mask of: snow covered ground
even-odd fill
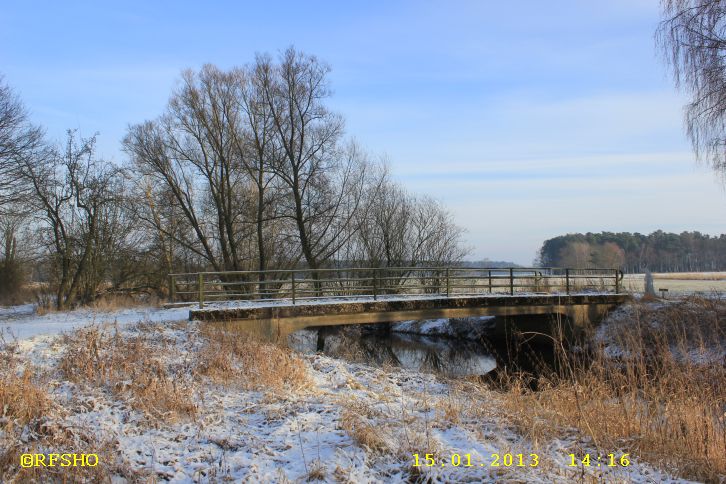
[[[91,324],[103,324],[108,323],[122,326],[142,321],[153,322],[166,322],[187,320],[189,315],[189,307],[179,307],[167,309],[147,307],[124,309],[113,311],[100,311],[86,308],[71,311],[51,312],[41,316],[36,314],[34,305],[27,304],[22,306],[0,307],[0,333],[6,340],[13,339],[23,340],[36,336],[44,336],[55,335]]]
[[[628,350],[622,346],[628,341],[622,335],[635,331],[639,334],[649,333],[671,335],[670,351],[677,361],[688,361],[694,364],[709,364],[721,362],[726,363],[726,341],[723,337],[724,333],[723,324],[718,322],[723,320],[723,309],[714,304],[719,298],[710,297],[704,301],[712,301],[704,306],[699,299],[678,298],[624,305],[611,312],[605,320],[598,327],[595,333],[595,340],[603,344],[606,355],[613,358],[628,358]]]
[[[123,338],[143,337],[151,343],[155,356],[167,367],[183,373],[199,357],[200,323],[173,324],[187,318],[187,309],[137,309],[107,312],[84,310],[35,316],[27,306],[0,311],[4,329],[22,339],[6,347],[20,362],[20,368],[41,368],[47,390],[60,410],[43,423],[90,436],[107,446],[106,455],[112,455],[120,469],[116,480],[146,478],[183,482],[235,481],[256,482],[299,482],[316,477],[328,482],[435,482],[570,482],[582,480],[616,482],[675,482],[671,477],[639,461],[631,452],[629,467],[569,467],[570,453],[597,453],[593,446],[574,431],[567,431],[568,438],[533,442],[510,424],[496,392],[468,380],[441,380],[434,376],[400,369],[382,369],[317,355],[299,355],[313,384],[301,390],[280,392],[250,391],[231,383],[223,384],[197,380],[190,394],[199,409],[194,418],[169,421],[154,419],[103,386],[65,381],[57,366],[67,348],[56,334],[91,324],[116,323]],[[33,431],[23,432],[23,442],[3,442],[10,434],[0,426],[0,446],[32,448]],[[412,467],[416,453],[424,464],[427,452],[436,454],[435,466]],[[451,465],[453,454],[470,458],[472,467]],[[505,454],[514,454],[514,465],[506,466],[501,461]],[[523,466],[516,466],[517,454],[523,454]],[[617,454],[629,453],[627,449],[607,449]],[[498,454],[501,466],[492,466]],[[538,456],[536,467],[531,453]],[[132,324],[145,321],[155,324]]]

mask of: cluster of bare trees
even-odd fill
[[[24,274],[21,266],[22,250],[18,245],[18,236],[28,212],[23,200],[26,193],[25,186],[22,182],[22,161],[35,157],[42,148],[42,131],[28,121],[28,116],[21,102],[0,77],[0,296],[14,292],[16,287],[24,283]]]
[[[3,192],[0,201],[0,249],[0,300],[11,300],[23,287],[31,270],[51,288],[56,306],[62,308],[79,303],[90,302],[105,291],[119,288],[131,278],[132,271],[128,266],[131,254],[133,221],[127,208],[125,193],[127,186],[119,168],[95,157],[95,138],[81,139],[71,130],[64,145],[56,146],[44,142],[41,128],[30,124],[23,106],[6,85],[1,84],[0,91],[0,186]]]
[[[601,244],[592,244],[588,242],[578,241],[569,241],[560,251],[556,265],[564,267],[575,268],[622,268],[625,262],[625,252],[615,242],[605,242]]]
[[[2,94],[21,119],[15,134],[0,124],[0,141],[14,137],[8,144],[22,154],[0,154],[0,196],[4,207],[22,200],[27,212],[23,222],[33,236],[35,261],[43,261],[59,307],[86,302],[109,290],[153,289],[162,292],[168,272],[209,269],[218,271],[353,265],[391,266],[452,263],[464,256],[460,231],[442,205],[430,198],[411,195],[390,178],[385,166],[344,136],[344,119],[325,105],[331,94],[326,63],[290,48],[275,60],[262,54],[250,65],[225,71],[209,64],[197,72],[185,71],[164,112],[157,119],[130,126],[122,144],[129,158],[126,166],[116,166],[98,159],[94,152],[95,139],[81,139],[71,132],[63,148],[44,145],[40,130],[28,124],[22,107],[6,86]],[[15,208],[3,213],[2,223],[19,210]]]

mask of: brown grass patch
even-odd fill
[[[3,345],[0,349],[0,423],[0,482],[98,482],[109,481],[111,475],[129,476],[128,472],[118,467],[115,450],[110,443],[100,441],[95,435],[75,427],[70,427],[63,422],[64,411],[46,390],[47,383],[41,374],[26,363],[21,368],[15,345]],[[99,464],[93,467],[65,467],[23,468],[20,464],[20,456],[26,453],[58,454],[65,453],[96,453],[99,457]]]
[[[431,427],[437,424],[434,420],[430,421],[409,412],[407,408],[396,409],[394,414],[390,413],[391,409],[387,407],[386,413],[365,401],[347,397],[338,401],[341,408],[339,420],[340,428],[344,430],[357,445],[373,455],[382,456],[391,456],[398,459],[402,462],[410,463],[412,454],[417,453],[423,455],[427,453],[442,455],[438,442],[430,436]]]
[[[436,401],[435,406],[437,413],[436,421],[441,422],[445,421],[453,425],[461,424],[463,414],[465,413],[465,406],[461,395],[456,392],[450,392],[447,396]]]
[[[726,475],[726,362],[713,360],[713,354],[723,354],[726,337],[726,301],[692,298],[682,302],[665,306],[635,305],[629,316],[610,326],[609,338],[624,352],[619,358],[609,357],[602,345],[597,345],[589,358],[579,358],[562,352],[562,369],[548,380],[540,379],[537,391],[532,391],[522,375],[510,375],[508,390],[504,393],[506,405],[516,425],[534,439],[555,435],[564,428],[576,427],[589,436],[601,454],[620,450],[687,478],[716,481]]]
[[[159,348],[154,346],[148,336],[123,336],[116,330],[112,334],[102,330],[96,325],[76,331],[72,336],[65,336],[66,349],[60,360],[58,367],[64,377],[70,381],[90,384],[108,389],[115,395],[123,397],[135,408],[157,418],[170,421],[182,417],[193,417],[197,411],[196,405],[191,401],[191,384],[183,374],[172,374],[160,357],[160,352],[173,351],[172,347]]]
[[[130,308],[147,307],[159,307],[159,301],[157,297],[145,295],[141,296],[137,295],[119,294],[107,294],[97,299],[88,306],[92,308],[101,311],[107,311],[107,312]]]
[[[370,413],[365,411],[365,408],[352,403],[343,407],[340,418],[340,425],[348,434],[357,445],[363,448],[367,451],[378,453],[383,453],[390,450],[390,446],[383,430]]]
[[[214,382],[229,385],[235,385],[247,390],[262,390],[274,393],[285,391],[297,392],[312,386],[305,361],[288,348],[261,341],[241,331],[227,330],[208,325],[203,327],[204,343],[198,355],[196,372],[199,376],[211,378]]]
[[[11,431],[14,426],[22,426],[47,414],[51,406],[51,400],[46,392],[37,382],[33,370],[25,369],[20,377],[11,372],[5,372],[0,378],[0,422],[6,431]]]

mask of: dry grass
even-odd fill
[[[345,430],[355,443],[369,452],[382,454],[392,450],[389,441],[386,437],[385,431],[376,423],[377,419],[384,416],[378,412],[373,411],[370,407],[360,404],[355,401],[344,404],[341,412],[340,421],[341,428]]]
[[[436,422],[447,422],[452,425],[459,425],[462,421],[462,417],[468,413],[466,398],[463,392],[456,388],[457,382],[453,381],[450,385],[452,388],[446,397],[437,400],[434,405],[437,412]]]
[[[46,390],[46,377],[26,363],[21,366],[16,354],[18,349],[13,345],[3,344],[0,348],[0,482],[107,482],[113,474],[132,477],[128,471],[118,468],[115,450],[110,443],[100,441],[92,434],[81,429],[67,426],[63,421],[65,411]],[[26,453],[96,453],[99,457],[99,464],[94,467],[21,468],[20,456]]]
[[[668,288],[668,295],[680,293],[691,293],[698,292],[707,294],[715,292],[726,292],[726,273],[720,272],[708,272],[704,273],[654,273],[653,276],[655,288],[657,292],[660,288]],[[644,289],[644,274],[626,274],[623,282],[623,286],[627,291],[642,293]]]
[[[130,308],[145,307],[158,307],[160,304],[157,297],[144,295],[143,297],[123,294],[109,294],[95,300],[89,307],[99,311],[107,311],[107,312]]]
[[[153,417],[171,421],[181,417],[193,417],[198,410],[191,399],[190,382],[186,381],[185,375],[173,374],[157,355],[165,349],[154,348],[149,335],[129,337],[123,336],[117,331],[108,333],[95,326],[76,331],[72,336],[65,336],[66,349],[58,365],[58,369],[67,380],[105,388],[128,401],[133,408],[143,411]]]
[[[726,280],[726,272],[681,272],[679,273],[654,273],[653,276],[658,279],[665,280],[706,280],[719,281]]]
[[[319,459],[315,459],[310,465],[307,474],[303,478],[306,482],[319,481],[325,481],[327,476],[327,468]]]
[[[356,445],[363,448],[372,458],[395,459],[404,464],[409,472],[415,473],[424,469],[409,467],[413,453],[443,455],[440,442],[432,434],[433,427],[441,427],[440,423],[434,418],[423,418],[418,412],[429,412],[436,407],[436,399],[427,394],[422,394],[415,399],[414,408],[396,404],[392,406],[386,403],[382,405],[363,399],[348,396],[337,401],[340,409],[339,425],[350,437]]]
[[[51,407],[51,400],[46,392],[37,382],[37,377],[31,369],[25,369],[20,377],[11,371],[5,372],[0,377],[0,428],[11,432],[16,425],[21,427],[34,420],[39,419],[48,413]]]
[[[160,301],[156,296],[143,294],[144,295],[108,294],[97,299],[85,307],[98,311],[109,312],[125,309],[144,307],[160,307]],[[25,301],[34,301],[36,305],[36,314],[41,316],[58,311],[55,304],[55,299],[46,289],[40,288],[27,292],[33,297],[26,297]],[[67,309],[61,310],[66,311]]]
[[[3,344],[0,347],[0,430],[11,434],[32,422],[37,422],[47,416],[54,407],[53,402],[44,387],[44,383],[35,369],[28,365],[21,367],[16,355],[17,349],[15,345]]]
[[[270,393],[290,392],[298,392],[311,387],[312,382],[308,373],[306,363],[290,349],[258,340],[241,331],[226,330],[206,324],[203,328],[204,343],[198,354],[196,369],[198,376],[210,378],[215,382],[227,385],[235,385],[247,390],[263,390]]]
[[[726,362],[713,360],[713,354],[723,354],[726,337],[726,303],[714,300],[692,298],[681,303],[658,307],[640,305],[617,325],[612,326],[610,336],[624,354],[618,358],[609,357],[601,344],[586,358],[563,354],[562,370],[547,380],[541,379],[537,391],[532,391],[523,376],[511,375],[504,401],[515,423],[534,440],[557,434],[562,428],[576,427],[589,436],[602,454],[622,450],[687,478],[716,481],[726,475]]]

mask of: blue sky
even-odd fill
[[[23,99],[35,122],[45,125],[51,138],[61,138],[66,128],[78,128],[84,134],[100,133],[99,148],[104,157],[123,160],[120,143],[128,124],[159,116],[183,69],[213,63],[224,68],[251,62],[256,52],[278,53],[290,45],[329,62],[334,95],[329,104],[346,117],[346,131],[374,155],[387,158],[393,174],[412,191],[430,194],[444,202],[463,227],[474,258],[506,259],[529,265],[544,239],[567,232],[604,231],[698,230],[712,234],[726,232],[726,192],[711,171],[696,163],[683,129],[682,108],[687,99],[676,91],[654,46],[653,34],[659,18],[658,0],[565,1],[267,2],[41,2],[4,0],[0,7],[0,71]]]

